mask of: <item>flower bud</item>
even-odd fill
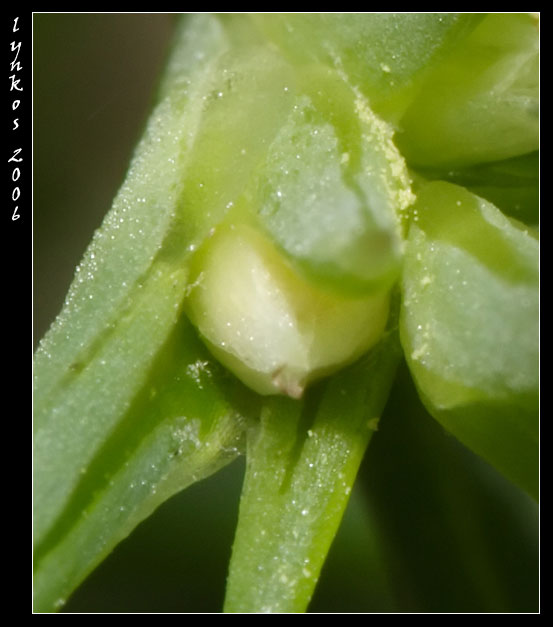
[[[186,306],[189,317],[199,330],[214,356],[248,386],[262,394],[284,394],[298,399],[309,382],[331,373],[356,359],[378,341],[385,328],[389,307],[389,294],[387,290],[359,298],[351,298],[324,290],[310,283],[296,271],[269,240],[251,226],[221,225],[198,252],[192,265],[192,284]]]

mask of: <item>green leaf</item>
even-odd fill
[[[402,245],[401,220],[413,199],[405,163],[392,142],[393,129],[372,111],[366,98],[346,83],[336,71],[311,66],[303,71],[296,70],[297,94],[290,112],[270,146],[251,193],[253,206],[262,227],[303,273],[326,288],[357,296],[388,288],[397,281],[401,267]]]
[[[321,66],[305,68],[292,65],[269,44],[259,42],[246,26],[249,22],[237,18],[223,20],[225,35],[234,45],[214,59],[207,87],[202,93],[201,121],[184,175],[182,202],[187,206],[187,219],[175,234],[196,246],[224,220],[228,224],[249,224],[254,228],[263,230],[299,270],[325,287],[355,295],[391,286],[398,278],[401,256],[400,215],[413,200],[404,162],[392,143],[392,128],[375,115],[359,90],[346,83],[336,70]],[[244,38],[236,43],[239,34]]]
[[[450,431],[471,448],[536,497],[538,488],[538,243],[528,231],[514,224],[492,205],[460,187],[447,183],[435,182],[422,187],[413,210],[414,217],[409,232],[403,280],[403,302],[401,318],[401,337],[406,357],[422,397],[430,412]]]
[[[375,348],[356,364],[310,390],[302,402],[274,397],[265,402],[260,422],[248,431],[246,477],[241,500],[238,526],[232,554],[225,606],[225,612],[304,612],[308,604],[325,558],[340,522],[360,463],[371,436],[376,428],[392,382],[400,354],[396,331],[391,330]]]
[[[536,151],[519,157],[461,168],[451,169],[421,169],[417,171],[428,180],[444,180],[465,187],[473,193],[484,198],[499,208],[504,213],[534,228],[538,228],[539,220],[539,152]]]
[[[464,41],[432,71],[420,92],[399,123],[400,131],[397,137],[398,146],[409,163],[421,166],[438,166],[456,167],[506,159],[538,150],[539,137],[539,93],[538,76],[539,52],[538,19],[529,13],[489,14]]]
[[[349,84],[358,87],[368,99],[373,110],[388,120],[397,121],[417,92],[428,68],[432,67],[443,55],[460,43],[483,17],[477,14],[431,13],[330,13],[254,14],[253,19],[263,32],[278,44],[294,65],[312,66],[314,63],[337,69],[346,79]]]
[[[143,385],[111,430],[107,432],[95,451],[85,459],[80,443],[92,430],[86,413],[76,414],[79,419],[56,420],[38,433],[35,446],[35,503],[37,524],[41,521],[42,512],[48,513],[50,494],[46,481],[52,477],[62,477],[71,463],[82,462],[73,477],[72,491],[49,527],[40,536],[36,533],[35,562],[35,611],[52,611],[62,606],[68,596],[92,569],[139,523],[164,501],[178,491],[210,474],[235,458],[242,450],[242,434],[246,424],[244,416],[256,411],[257,399],[226,373],[208,353],[185,318],[181,318],[157,356]],[[67,451],[59,451],[62,443]]]
[[[97,231],[77,271],[63,309],[38,348],[35,359],[34,521],[36,610],[49,611],[60,606],[74,588],[98,561],[163,499],[218,467],[236,455],[236,440],[243,428],[239,404],[230,398],[235,388],[242,391],[237,395],[247,404],[248,393],[213,361],[182,314],[182,304],[187,292],[188,272],[186,262],[201,225],[186,239],[178,239],[182,217],[182,172],[188,161],[203,99],[193,92],[211,77],[208,55],[216,57],[226,43],[217,22],[208,16],[193,19],[191,27],[181,34],[180,52],[188,62],[179,77],[196,85],[189,95],[180,83],[164,88],[165,95],[155,109],[123,185],[101,228]]]

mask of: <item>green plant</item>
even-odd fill
[[[427,411],[461,441],[534,497],[538,495],[538,245],[534,233],[537,222],[537,22],[529,14],[257,14],[189,17],[181,24],[154,110],[120,193],[78,268],[63,310],[37,351],[35,403],[35,583],[37,611],[54,611],[114,546],[170,496],[225,466],[245,450],[247,465],[225,607],[229,612],[306,610],[369,442],[373,440],[392,385],[396,396],[410,389],[405,372],[395,378],[403,354]],[[304,345],[313,343],[301,365],[284,371],[272,362],[276,349],[269,340],[285,321]],[[248,293],[248,266],[279,280],[263,290],[284,295],[289,308],[278,309],[270,298],[246,326],[235,328],[259,299]],[[352,303],[375,313],[369,334],[343,356],[334,334],[352,325]],[[436,481],[427,484],[438,505],[456,506],[455,520],[468,512]],[[448,446],[436,442],[434,473],[457,460],[442,453]],[[237,342],[237,337],[261,320],[256,339]],[[464,505],[474,508],[483,500],[477,487]],[[533,507],[511,488],[513,501],[530,511]],[[490,601],[491,612],[510,604]],[[210,350],[189,320],[196,322]],[[422,430],[421,442],[435,439]],[[327,375],[303,389],[318,374]],[[472,536],[467,545],[480,551]],[[293,320],[289,311],[305,312]]]

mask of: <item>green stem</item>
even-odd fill
[[[305,611],[313,593],[323,563],[340,523],[361,461],[384,406],[396,371],[400,351],[396,332],[392,331],[364,358],[340,374],[310,390],[302,402],[276,397],[268,400],[263,409],[260,423],[249,431],[246,476],[241,500],[238,526],[232,555],[224,612],[246,612],[275,613]]]

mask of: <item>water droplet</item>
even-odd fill
[[[189,419],[185,417],[178,417],[175,421],[175,425],[172,432],[172,435],[176,449],[174,449],[173,454],[180,455],[188,453],[195,449],[199,449],[202,445],[202,442],[200,438],[200,421],[196,419]]]

